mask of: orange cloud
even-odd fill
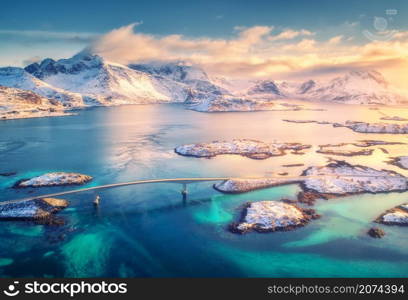
[[[391,41],[371,41],[367,39],[364,45],[351,45],[352,36],[336,35],[326,40],[316,39],[316,34],[305,29],[299,30],[287,29],[274,35],[274,28],[270,26],[235,27],[235,32],[233,37],[229,39],[197,38],[188,38],[182,35],[157,36],[135,32],[136,24],[131,24],[108,32],[92,44],[92,50],[111,61],[125,64],[155,60],[187,60],[201,65],[208,71],[215,74],[233,77],[260,77],[279,78],[283,75],[300,74],[305,74],[320,67],[328,71],[336,72],[345,68],[377,68],[382,71],[398,85],[406,88],[408,84],[406,67],[408,60],[408,32],[400,32]]]

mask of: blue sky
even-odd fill
[[[158,1],[124,0],[73,0],[67,1],[45,0],[2,0],[0,14],[0,66],[11,65],[20,66],[48,57],[57,59],[71,56],[97,40],[97,52],[124,64],[139,59],[153,59],[157,57],[192,59],[228,74],[234,75],[238,72],[247,72],[256,76],[266,76],[278,72],[292,72],[298,70],[311,73],[323,70],[336,70],[348,68],[386,68],[392,77],[395,64],[407,65],[406,51],[408,32],[408,1],[351,0],[346,1],[320,0],[234,0],[203,1],[167,0]],[[399,32],[397,41],[383,43],[369,39],[362,32],[367,31],[377,34],[372,21],[377,17],[386,17],[389,32],[395,29]],[[386,9],[395,9],[398,15],[386,16]],[[141,23],[132,28],[131,23]]]
[[[333,26],[348,21],[352,22],[358,20],[361,15],[372,16],[382,16],[387,8],[397,8],[400,12],[408,10],[408,2],[403,0],[397,1],[355,0],[344,1],[318,0],[259,0],[245,1],[241,0],[195,1],[165,0],[161,1],[125,0],[108,1],[104,0],[72,0],[68,1],[40,0],[33,1],[23,0],[2,0],[0,15],[0,28],[12,30],[41,30],[79,32],[105,32],[115,28],[135,22],[143,21],[143,26],[139,30],[155,34],[165,34],[178,33],[193,36],[227,37],[234,26],[277,25],[284,27],[305,28],[312,30],[317,30],[327,26]],[[397,26],[407,28],[408,24],[408,18],[400,18],[395,21]]]

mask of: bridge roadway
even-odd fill
[[[182,192],[184,195],[187,191],[185,186],[190,183],[201,182],[224,181],[235,177],[209,177],[207,178],[188,178],[158,179],[140,180],[127,182],[102,185],[91,187],[60,192],[34,196],[30,197],[13,200],[4,201],[0,202],[0,205],[22,202],[43,198],[53,197],[90,191],[114,188],[127,186],[134,185],[144,184],[161,183],[173,183],[182,184],[183,188]],[[360,175],[355,175],[321,174],[315,174],[317,175],[301,176],[283,176],[263,177],[261,178],[276,179],[283,179],[288,183],[293,183],[297,181],[301,181],[312,178],[333,177],[337,178],[344,177],[359,177],[363,178],[372,177],[377,179],[383,177],[388,178],[393,176]],[[251,178],[239,178],[242,179],[258,179],[253,177]]]

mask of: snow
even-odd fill
[[[382,221],[383,223],[398,224],[404,224],[408,225],[408,213],[407,211],[397,210],[396,211],[387,213],[382,216]]]
[[[408,189],[407,179],[403,176],[395,172],[386,170],[376,170],[368,167],[351,165],[342,161],[338,161],[321,167],[311,167],[305,170],[302,175],[311,177],[304,180],[304,187],[307,189],[313,190],[319,193],[336,194],[371,192],[373,193],[380,192],[402,191]]]
[[[0,68],[0,86],[4,86],[13,88],[17,88],[23,90],[31,91],[39,95],[47,98],[54,99],[68,106],[82,106],[84,105],[82,96],[79,94],[68,92],[62,89],[53,86],[33,76],[25,71],[24,69],[15,67],[6,67],[4,68]]]
[[[64,111],[64,107],[60,103],[38,95],[32,92],[19,89],[0,86],[0,120],[14,119],[29,118],[49,116],[62,116],[71,114]]]
[[[24,220],[31,219],[48,218],[54,213],[68,206],[68,201],[60,199],[48,198],[42,198],[28,201],[13,203],[4,204],[0,204],[0,219],[20,219]]]
[[[403,124],[383,123],[371,123],[352,121],[346,121],[344,125],[342,126],[344,126],[351,129],[356,132],[365,133],[382,133],[399,134],[403,134],[408,133],[408,123]]]
[[[302,82],[281,81],[273,79],[254,80],[248,79],[233,79],[209,76],[200,66],[181,61],[169,62],[157,61],[127,66],[112,62],[83,50],[72,58],[56,60],[48,58],[39,63],[31,64],[24,69],[10,67],[0,68],[0,85],[30,91],[47,98],[56,100],[69,107],[77,107],[101,105],[105,106],[127,104],[162,103],[176,102],[185,103],[187,108],[204,112],[275,110],[276,101],[282,99],[296,99],[312,101],[323,101],[356,104],[397,104],[406,101],[385,80],[380,73],[373,71],[354,71],[326,82],[318,82],[312,79]]]
[[[15,187],[19,188],[26,187],[35,187],[56,186],[65,185],[82,184],[92,180],[92,177],[90,176],[77,173],[53,172],[52,173],[48,173],[26,180],[21,181],[16,183]]]
[[[214,188],[219,191],[225,193],[239,193],[246,192],[269,187],[293,183],[297,180],[290,180],[283,178],[232,178],[222,182],[214,184]]]
[[[255,159],[264,159],[273,156],[285,155],[285,150],[302,150],[310,147],[311,146],[297,143],[266,143],[261,141],[245,139],[235,139],[231,141],[216,141],[209,143],[188,144],[176,147],[175,152],[181,155],[187,156],[204,157],[212,157],[224,154],[235,154],[249,157]]]
[[[246,208],[246,215],[242,223],[237,226],[237,229],[243,232],[253,229],[263,231],[273,231],[290,227],[295,227],[303,225],[307,220],[307,219],[301,209],[293,205],[282,202],[274,201],[261,201],[252,203]]]

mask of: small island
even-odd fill
[[[19,202],[15,202],[3,204],[0,204],[0,220],[14,220],[31,221],[48,222],[52,219],[54,214],[61,210],[65,208],[69,205],[68,201],[63,199],[49,198],[41,198],[39,199]]]
[[[262,201],[258,202],[249,203],[245,205],[241,222],[230,224],[229,228],[231,232],[243,234],[252,231],[263,232],[286,231],[292,230],[305,225],[311,220],[319,217],[314,210],[301,208],[293,204],[287,203],[284,201]]]
[[[13,187],[16,188],[39,187],[64,186],[67,185],[80,185],[88,182],[92,180],[91,176],[78,173],[54,172],[48,173],[28,179],[22,179],[16,182]]]
[[[176,147],[175,152],[180,155],[185,156],[211,158],[220,155],[231,154],[244,156],[253,159],[266,159],[275,156],[281,156],[286,154],[285,150],[290,150],[298,152],[302,150],[311,148],[311,145],[306,145],[299,143],[266,143],[261,141],[246,139],[235,139],[231,141],[217,141],[206,143],[188,144]]]
[[[299,182],[296,180],[289,180],[285,178],[269,178],[247,178],[246,179],[240,178],[232,178],[213,185],[214,189],[223,193],[240,193],[247,192],[259,189],[288,184]],[[280,176],[285,176],[284,174]]]
[[[333,124],[333,126],[338,127],[346,127],[356,132],[363,133],[373,133],[394,134],[408,134],[408,123],[404,124],[381,123],[370,123],[354,121],[347,121],[343,124]]]
[[[377,218],[376,222],[381,223],[387,225],[393,225],[408,226],[408,203],[407,203],[400,205],[389,210],[384,213]]]
[[[408,156],[399,156],[401,157],[397,157],[391,158],[391,159],[388,163],[399,167],[403,169],[408,170]]]

